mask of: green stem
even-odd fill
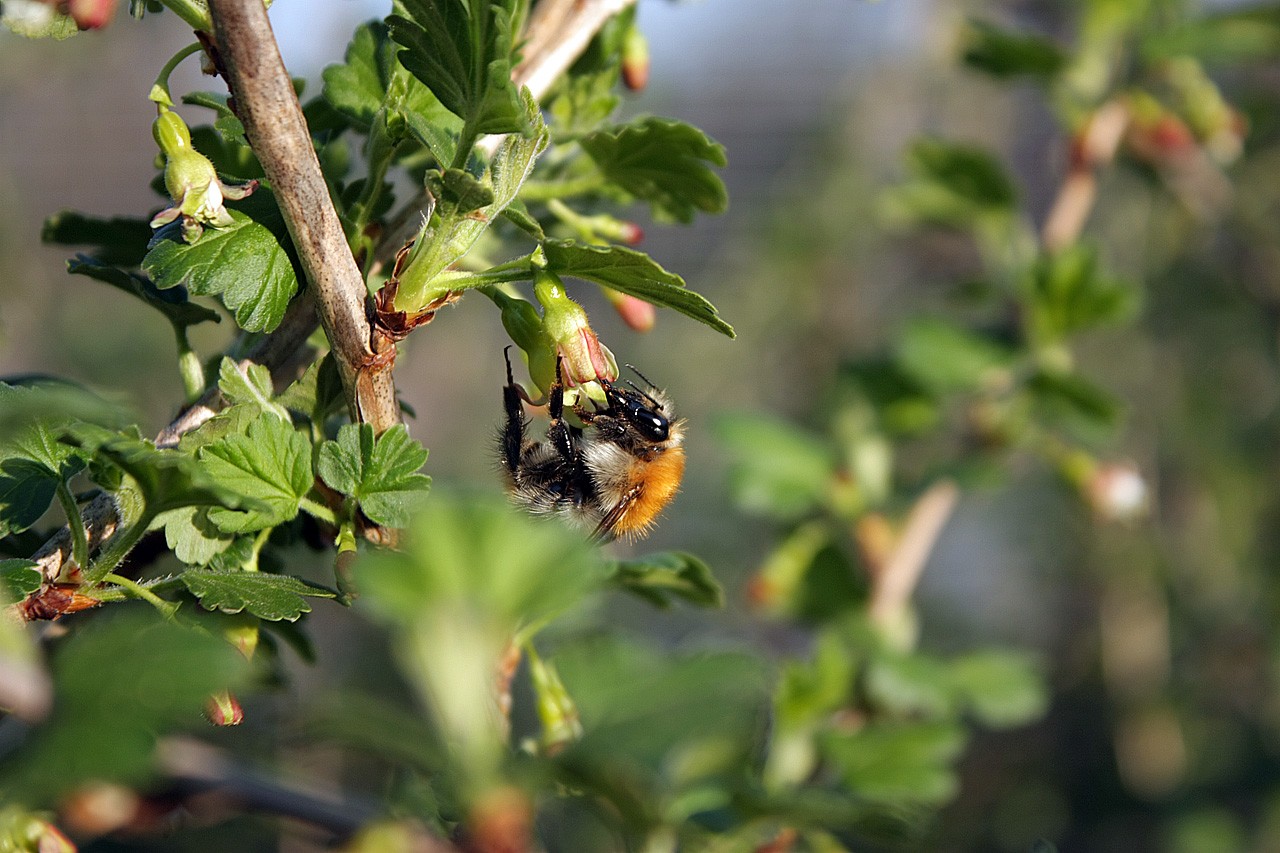
[[[522,267],[507,269],[495,268],[479,273],[453,271],[439,274],[434,281],[443,289],[458,291],[477,288],[491,287],[498,284],[530,280],[532,272],[528,265]]]
[[[606,185],[603,175],[590,175],[578,179],[563,181],[550,181],[528,180],[521,185],[520,198],[527,203],[548,202],[552,200],[584,195],[598,191]]]
[[[316,518],[327,523],[335,526],[338,524],[338,520],[333,510],[327,506],[313,499],[309,496],[303,496],[300,501],[300,508]]]
[[[182,380],[186,404],[191,404],[198,400],[203,394],[206,382],[203,366],[199,357],[191,348],[186,331],[186,326],[174,326],[177,343],[179,372]]]
[[[251,555],[242,567],[243,571],[250,572],[259,572],[259,557],[262,549],[266,544],[269,538],[272,528],[267,528],[259,532],[255,539]]]
[[[125,577],[112,573],[107,573],[101,580],[114,584],[130,593],[134,596],[151,604],[167,619],[172,620],[180,606],[175,602],[169,602],[159,597],[151,590]]]
[[[351,566],[357,556],[357,540],[353,523],[349,518],[340,525],[337,541],[337,555],[335,559],[335,581],[343,603],[348,604],[358,595],[352,574]]]
[[[160,0],[163,4],[186,23],[194,30],[209,33],[214,31],[207,7],[195,0]]]
[[[145,512],[135,523],[116,533],[101,552],[90,569],[85,572],[85,583],[96,583],[112,572],[125,558],[146,532],[155,516]]]
[[[460,136],[451,168],[461,170],[466,168],[472,151],[478,138],[478,134],[469,122],[464,127]]]
[[[78,505],[65,480],[59,480],[56,490],[56,494],[65,514],[72,541],[72,559],[76,566],[84,569],[88,564],[88,556],[89,552],[87,534]]]
[[[149,96],[151,100],[164,107],[173,107],[169,84],[169,78],[178,65],[187,57],[202,50],[204,48],[198,41],[180,50],[171,57],[160,70]]]

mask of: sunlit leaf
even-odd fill
[[[307,597],[336,598],[337,592],[291,576],[249,571],[218,571],[190,569],[179,576],[187,588],[206,609],[232,613],[247,612],[267,621],[295,620],[312,609]]]

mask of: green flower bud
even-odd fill
[[[502,323],[509,337],[525,354],[531,378],[544,397],[555,379],[556,343],[544,330],[542,317],[531,303],[523,299],[514,298],[496,289],[491,296],[500,308]]]
[[[256,180],[242,186],[223,184],[210,160],[193,148],[189,129],[179,115],[161,105],[158,116],[153,125],[153,136],[165,158],[165,185],[174,205],[158,213],[151,221],[151,227],[158,228],[182,217],[184,239],[190,243],[200,239],[204,226],[227,227],[234,222],[224,206],[224,199],[240,199],[249,195],[257,186]]]
[[[600,341],[590,326],[586,312],[568,296],[560,279],[553,273],[541,270],[535,274],[534,285],[535,295],[544,309],[543,324],[546,333],[554,342],[561,361],[563,378],[566,386],[570,388],[599,380],[614,381],[618,374],[616,362],[612,354]]]
[[[542,660],[531,647],[526,650],[530,675],[536,698],[537,712],[542,725],[541,746],[546,753],[554,754],[581,735],[583,731],[576,706],[553,665]]]

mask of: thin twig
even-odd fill
[[[1041,229],[1041,241],[1045,250],[1051,252],[1059,251],[1077,242],[1096,201],[1097,193],[1097,169],[1112,163],[1129,123],[1130,115],[1128,107],[1122,100],[1112,99],[1096,110],[1077,141],[1073,150],[1069,170]]]
[[[909,513],[903,530],[888,557],[875,571],[872,578],[871,598],[868,610],[870,618],[878,625],[889,626],[895,624],[908,607],[925,565],[943,528],[950,517],[958,498],[959,490],[953,482],[946,480],[933,484],[916,502]]]
[[[367,290],[332,201],[299,103],[275,41],[264,4],[258,0],[211,0],[209,5],[218,47],[218,57],[247,137],[268,178],[311,288],[315,293],[320,319],[329,339],[354,418],[371,424],[380,433],[401,421],[390,370],[367,370],[374,354],[371,345],[371,331],[366,310]]]

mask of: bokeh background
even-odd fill
[[[1092,336],[1082,344],[1081,361],[1127,404],[1127,420],[1109,454],[1136,462],[1153,492],[1151,516],[1129,526],[1100,526],[1054,475],[1028,460],[991,487],[967,489],[928,565],[919,593],[922,647],[946,651],[999,642],[1035,651],[1043,662],[1055,697],[1042,724],[979,738],[963,763],[962,792],[939,819],[929,850],[1026,850],[1036,838],[1053,839],[1062,850],[1280,850],[1280,695],[1276,691],[1280,457],[1277,453],[1280,151],[1276,146],[1280,65],[1259,63],[1222,81],[1253,122],[1248,153],[1230,176],[1235,189],[1212,211],[1187,218],[1141,175],[1120,172],[1108,178],[1090,230],[1118,270],[1143,284],[1144,303],[1138,325]],[[903,147],[923,133],[937,134],[988,147],[1009,163],[1031,220],[1042,218],[1063,172],[1067,144],[1036,92],[960,71],[957,38],[965,16],[979,14],[1069,35],[1072,3],[818,0],[641,1],[639,19],[650,39],[653,76],[627,110],[676,116],[706,130],[728,149],[729,213],[677,228],[646,223],[645,250],[716,304],[740,336],[730,342],[670,313],[645,337],[626,331],[594,293],[582,292],[602,339],[670,392],[689,423],[689,468],[684,490],[648,546],[693,551],[707,560],[728,586],[730,604],[714,621],[616,604],[618,623],[677,647],[775,642],[745,605],[744,588],[778,531],[737,511],[728,494],[728,460],[710,426],[725,413],[753,409],[813,425],[840,362],[879,349],[906,317],[945,306],[951,288],[980,269],[974,248],[954,235],[902,236],[880,219],[877,195],[902,174]],[[142,216],[160,206],[148,186],[155,173],[148,91],[158,65],[190,37],[173,16],[158,15],[56,45],[0,34],[0,375],[49,372],[81,381],[138,409],[146,433],[168,421],[181,394],[169,331],[159,319],[134,312],[128,297],[64,273],[65,250],[38,245],[41,221],[61,209]],[[440,482],[497,483],[491,436],[499,415],[503,332],[489,303],[467,298],[411,341],[397,367],[398,388],[417,413],[410,431],[432,450],[427,471]],[[276,0],[271,12],[288,68],[317,85],[321,68],[339,59],[354,23],[386,13],[383,4],[361,0]],[[350,675],[368,664],[341,641],[348,617],[318,614],[311,624],[327,665]],[[229,339],[228,323],[195,329],[195,346],[212,354]],[[297,692],[332,676],[299,665]],[[210,86],[191,73],[173,80],[177,90]]]

